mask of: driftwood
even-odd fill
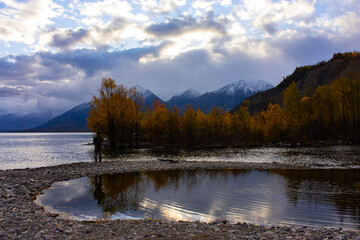
[[[172,159],[158,158],[158,161],[164,161],[172,163],[178,163],[179,161],[179,159]]]

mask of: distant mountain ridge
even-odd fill
[[[90,103],[83,103],[56,117],[41,125],[31,129],[28,131],[41,131],[50,132],[69,131],[89,131],[87,124],[87,118],[89,114],[90,108]]]
[[[26,115],[20,114],[10,114],[0,115],[0,132],[4,132],[17,131],[32,128],[44,123],[49,120],[53,117],[53,114],[49,112],[46,112],[42,113],[38,113],[24,114]]]
[[[188,104],[194,108],[198,108],[202,111],[206,113],[215,107],[220,107],[225,111],[230,110],[234,108],[246,98],[255,94],[260,91],[264,91],[274,86],[262,80],[250,81],[240,80],[229,84],[217,90],[203,94],[198,96],[192,94],[191,97],[177,97],[175,101],[173,100],[176,96],[166,103],[171,106],[175,105],[181,109],[185,109]]]
[[[176,105],[177,107],[181,108],[185,108],[186,105],[191,104],[193,100],[202,95],[195,90],[193,89],[189,89],[179,94],[178,94],[174,96],[168,101],[166,103],[167,105],[172,107]]]
[[[328,84],[340,76],[344,72],[348,70],[349,68],[354,67],[355,62],[360,62],[360,54],[350,53],[339,53],[333,55],[333,58],[328,61],[323,61],[315,65],[299,67],[297,67],[293,73],[287,77],[275,87],[265,91],[259,92],[247,98],[249,102],[249,110],[252,114],[267,109],[269,103],[282,105],[284,90],[294,81],[302,94],[304,95],[307,91],[314,92],[318,86]],[[234,112],[241,107],[241,103],[231,111]]]

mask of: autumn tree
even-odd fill
[[[131,88],[130,91],[130,97],[133,101],[135,105],[135,120],[134,129],[135,139],[135,143],[138,148],[139,145],[139,136],[141,132],[141,121],[144,115],[145,111],[144,103],[143,100],[142,95],[138,92],[136,88]]]
[[[99,96],[93,96],[91,103],[90,113],[88,119],[88,126],[90,130],[94,132],[99,131],[103,133],[108,139],[111,146],[118,144],[123,146],[131,143],[134,131],[139,130],[135,127],[139,121],[137,117],[141,109],[137,108],[133,98],[137,95],[135,89],[129,90],[122,85],[117,85],[113,79],[109,78],[103,78],[101,86],[98,90]]]
[[[211,145],[220,145],[222,144],[222,140],[223,138],[221,130],[222,130],[222,123],[223,125],[222,119],[223,111],[220,109],[216,107],[214,107],[208,114],[209,133],[209,140]]]
[[[144,126],[144,127],[147,131],[147,135],[149,139],[149,140],[158,145],[166,145],[167,143],[169,131],[169,118],[168,111],[164,104],[157,100],[155,100],[151,113],[147,116],[145,121],[143,122]]]
[[[360,138],[360,61],[358,60],[350,65],[346,72],[345,72],[337,79],[337,83],[339,87],[341,98],[341,103],[343,119],[343,125],[351,139],[355,140]]]
[[[167,139],[168,137],[168,143],[172,146],[180,146],[182,138],[181,140],[182,123],[180,115],[180,110],[175,105],[172,109],[168,109],[168,134]]]
[[[203,147],[207,146],[209,142],[209,128],[208,119],[207,115],[203,113],[199,108],[196,112],[196,117],[195,121],[196,123],[195,129],[196,128],[196,141],[198,146]]]
[[[183,133],[182,135],[184,143],[187,147],[191,147],[195,146],[196,142],[196,134],[197,136],[196,130],[197,132],[196,125],[196,112],[188,105],[186,112],[183,114],[182,119],[182,125]]]
[[[302,136],[301,135],[301,129],[304,117],[302,114],[302,110],[303,110],[301,101],[302,97],[299,90],[298,89],[295,82],[292,82],[285,91],[284,94],[283,101],[284,109],[284,113],[286,118],[288,129],[288,140],[292,141],[292,142],[301,140]]]
[[[270,142],[279,142],[283,140],[284,140],[285,134],[285,121],[283,112],[278,104],[275,104],[269,103],[267,110],[265,114],[266,121],[264,125],[264,137],[265,141]]]
[[[256,134],[251,134],[252,128],[252,117],[249,112],[249,105],[250,101],[246,100],[244,101],[243,101],[241,106],[238,111],[234,113],[238,123],[237,127],[237,131],[236,138],[237,143],[244,145],[246,142],[250,142],[251,140],[250,138]]]
[[[309,100],[310,105],[311,109],[311,114],[309,118],[309,124],[311,127],[311,131],[308,133],[316,139],[323,140],[321,139],[329,138],[334,139],[335,129],[335,115],[337,107],[336,93],[336,89],[334,89],[334,85],[322,85],[324,86],[319,86]]]

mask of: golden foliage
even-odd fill
[[[98,90],[99,96],[94,96],[90,104],[91,106],[87,124],[90,130],[94,132],[99,131],[103,133],[108,138],[111,145],[117,145],[115,144],[125,145],[132,144],[134,137],[134,133],[138,134],[139,129],[138,128],[140,120],[139,116],[141,116],[139,105],[142,104],[141,99],[135,89],[128,89],[122,85],[116,85],[115,80],[108,78],[103,78],[101,86]]]

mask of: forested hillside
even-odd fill
[[[350,70],[356,65],[360,58],[360,54],[357,52],[353,52],[349,53],[340,53],[334,54],[332,59],[327,62],[323,61],[315,65],[299,67],[290,75],[284,78],[282,82],[275,87],[263,92],[259,92],[247,98],[249,110],[252,113],[260,112],[267,109],[269,103],[276,104],[283,106],[282,102],[285,89],[293,82],[295,82],[299,90],[302,95],[310,95],[316,90],[318,86],[329,84],[334,80]],[[231,111],[235,112],[240,108],[241,104],[240,104]]]

